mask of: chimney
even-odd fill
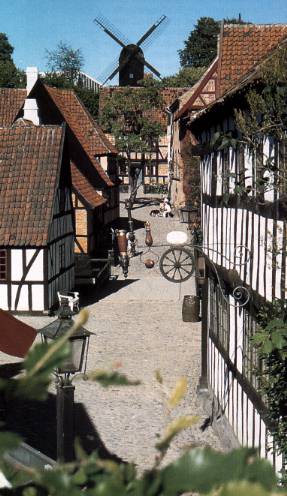
[[[29,94],[36,82],[38,78],[38,68],[36,67],[27,67],[26,70],[27,85],[26,86],[27,91],[27,95]]]
[[[34,125],[39,125],[40,122],[38,112],[38,108],[36,99],[26,99],[24,105],[24,112],[23,119],[31,121]]]

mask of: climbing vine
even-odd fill
[[[247,169],[239,167],[235,174],[227,170],[222,173],[222,179],[227,183],[230,177],[234,176],[234,188],[233,193],[240,197],[250,198],[255,195],[263,201],[264,193],[270,190],[280,190],[286,194],[287,184],[286,169],[287,141],[287,49],[285,46],[277,48],[271,58],[258,69],[256,78],[250,83],[248,89],[241,90],[241,107],[234,109],[234,130],[226,132],[215,132],[211,144],[211,150],[218,152],[230,149],[235,150],[240,161],[244,149],[250,153],[253,162],[256,162],[256,177],[252,176],[252,184],[250,184]],[[263,144],[267,137],[274,143],[272,154],[265,154]]]
[[[287,457],[287,417],[286,413],[287,397],[287,312],[286,301],[278,299],[263,306],[257,315],[260,327],[252,339],[254,345],[259,351],[263,366],[261,370],[257,371],[262,395],[268,407],[268,417],[271,433],[274,438],[277,452],[282,454],[286,465]]]

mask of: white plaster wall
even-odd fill
[[[41,250],[38,254],[31,267],[26,277],[26,281],[43,281],[44,277],[43,258],[43,256],[44,250]],[[34,249],[27,249],[26,252],[26,263],[28,264],[34,254],[36,250]]]
[[[229,154],[229,170],[231,174],[230,173],[229,182],[229,192],[232,194],[234,191],[236,179],[235,175],[236,171],[236,158],[234,150],[231,148],[230,147],[228,152]]]
[[[222,195],[223,179],[222,175],[223,171],[222,166],[222,155],[221,153],[217,153],[216,162],[217,160],[217,168],[216,187],[216,194],[217,196],[221,196]]]
[[[268,201],[273,202],[275,198],[274,181],[274,173],[271,171],[264,171],[264,177],[268,179],[268,182],[269,186],[267,186],[266,190],[264,193],[264,197],[265,201]],[[263,164],[266,165],[268,158],[274,158],[274,147],[273,140],[266,136],[263,142]]]
[[[235,362],[236,352],[235,334],[236,324],[236,309],[234,305],[235,303],[234,297],[230,296],[230,335],[229,348],[229,352],[230,358],[233,363]]]
[[[11,277],[12,281],[20,281],[22,277],[23,273],[22,253],[22,249],[12,249],[11,252]]]
[[[253,161],[251,152],[245,147],[244,152],[244,156],[245,182],[245,187],[249,187],[249,186],[253,187],[253,178],[252,180],[253,174]],[[251,192],[248,194],[251,195]]]
[[[247,398],[247,408],[248,424],[247,443],[246,443],[248,447],[253,447],[253,423],[254,411],[254,407],[251,401]]]
[[[259,226],[259,216],[256,214],[254,214],[253,235],[253,260],[252,281],[252,287],[255,291],[256,289],[257,280],[258,262],[259,264],[258,255],[258,251],[259,245],[258,247]]]
[[[33,285],[32,290],[32,305],[33,311],[42,311],[44,308],[44,285]]]
[[[282,265],[282,261],[283,239],[283,233],[284,225],[282,221],[277,221],[276,232],[276,245],[277,249],[276,264],[275,285],[275,297],[277,298],[281,298],[281,281]]]
[[[17,293],[17,292],[19,285],[17,284],[12,284],[11,293],[11,304],[12,310],[23,311],[29,311],[28,293],[28,289],[27,285],[23,284],[21,288],[20,296],[18,302],[17,309],[15,309],[15,300]]]
[[[242,365],[243,359],[242,361],[243,341],[243,312],[242,308],[236,308],[237,314],[237,351],[236,349],[237,357],[237,368],[240,373],[242,373]]]
[[[273,231],[273,219],[268,219],[267,224],[267,236],[266,251],[267,249],[266,258],[266,299],[270,301],[272,300],[272,253]]]
[[[236,416],[238,417],[237,422],[237,435],[238,439],[241,444],[243,443],[243,438],[242,419],[243,410],[242,399],[242,389],[240,384],[238,382],[237,385],[237,396],[238,394],[237,401],[237,409]]]
[[[8,309],[7,284],[0,284],[0,307],[1,309],[6,310]]]
[[[265,239],[266,221],[264,217],[260,216],[259,220],[260,224],[259,244],[260,266],[258,284],[258,288],[259,294],[265,297],[265,284],[264,269],[266,264],[266,260]]]

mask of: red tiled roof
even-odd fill
[[[54,88],[44,85],[48,93],[58,108],[67,124],[82,146],[100,176],[108,186],[113,186],[113,183],[103,169],[95,156],[113,154],[117,154],[117,151],[113,144],[109,142],[101,129],[92,118],[87,110],[80,101],[73,90],[66,90]]]
[[[11,315],[7,312],[0,309],[0,351],[9,355],[14,356],[21,358],[24,357],[34,341],[36,337],[37,333],[34,329]]]
[[[0,246],[43,246],[48,242],[49,228],[53,213],[53,204],[56,187],[58,182],[62,151],[62,142],[64,135],[64,128],[57,126],[17,126],[8,128],[0,128]]]
[[[287,24],[277,25],[236,24],[227,24],[223,26],[220,40],[219,61],[219,71],[217,85],[217,96],[221,96],[235,85],[257,64],[273,50],[277,47],[280,42],[287,38]]]
[[[100,206],[106,203],[107,201],[105,198],[95,191],[95,187],[91,183],[85,176],[76,166],[74,163],[71,163],[71,170],[73,189],[75,189],[77,193],[81,196],[84,203],[88,205],[92,209]]]
[[[16,117],[18,113],[21,109],[24,104],[25,99],[27,95],[26,90],[22,89],[6,88],[0,88],[0,127],[5,126],[11,126]]]

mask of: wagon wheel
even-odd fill
[[[161,273],[168,281],[176,283],[180,283],[185,281],[189,279],[192,275],[195,269],[195,260],[193,255],[191,251],[185,248],[181,247],[173,247],[164,252],[160,259],[159,266]]]

